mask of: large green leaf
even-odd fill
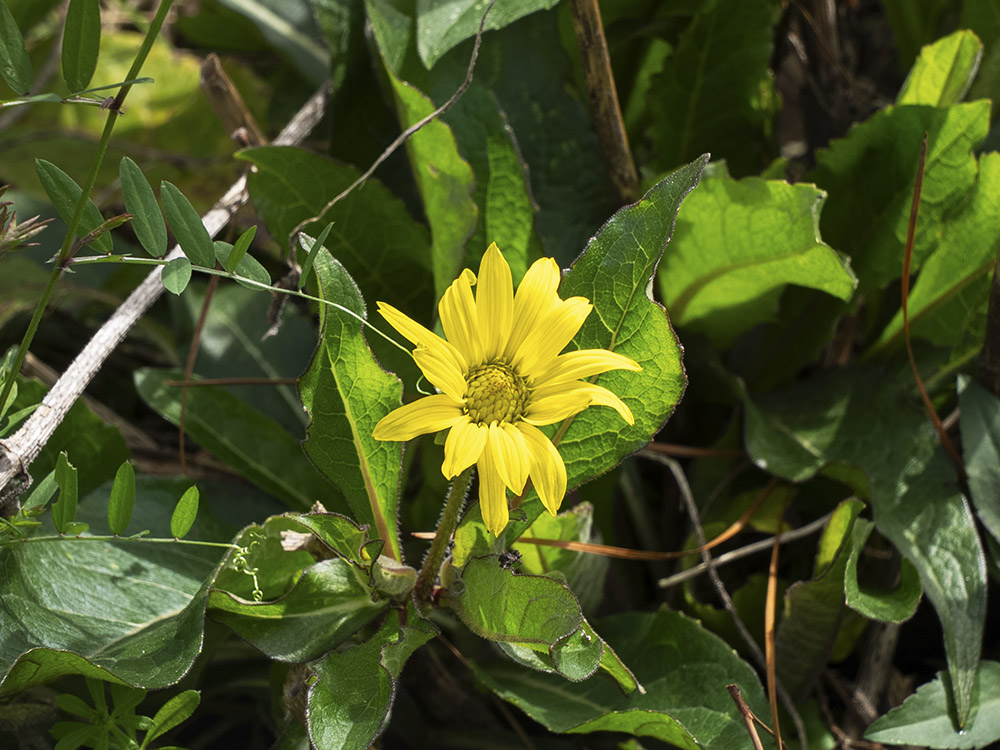
[[[844,576],[852,541],[851,530],[857,515],[864,506],[859,500],[846,500],[838,506],[824,530],[814,568],[813,580],[796,582],[786,590],[783,615],[776,632],[775,641],[778,675],[783,686],[794,696],[801,696],[807,693],[825,665],[832,651],[841,623],[841,617],[844,607]]]
[[[967,198],[955,214],[948,217],[938,229],[941,237],[937,247],[924,263],[909,296],[908,311],[912,334],[944,346],[953,346],[961,339],[970,305],[975,308],[985,307],[988,285],[986,279],[993,267],[1000,236],[1000,153],[991,152],[981,155],[977,179]],[[873,349],[901,345],[903,330],[901,309],[883,330]]]
[[[488,0],[422,0],[416,0],[417,47],[422,61],[427,68],[431,68],[447,51],[476,34],[489,4]],[[559,0],[507,0],[506,2],[496,3],[485,18],[484,31],[499,29],[528,14],[551,8],[557,4]]]
[[[323,216],[317,226],[310,225],[314,234],[332,220],[335,225],[324,245],[344,266],[369,298],[387,302],[417,319],[429,321],[433,306],[428,231],[412,219],[404,206],[377,181],[370,179],[363,188],[354,191]],[[319,214],[327,202],[351,184],[359,174],[355,169],[306,151],[288,147],[262,147],[243,151],[238,155],[258,167],[248,178],[252,198],[272,234],[285,246],[291,232],[299,222]]]
[[[306,569],[293,588],[277,600],[266,602],[249,601],[223,591],[213,591],[209,598],[209,613],[212,619],[225,624],[269,657],[280,661],[303,662],[316,658],[343,642],[362,626],[376,617],[389,604],[387,600],[374,601],[370,590],[359,581],[350,564],[340,559],[323,560]]]
[[[377,633],[364,643],[351,649],[330,654],[313,668],[317,679],[309,689],[307,718],[310,737],[316,747],[367,750],[384,728],[394,697],[396,683],[406,661],[413,652],[437,634],[436,626],[419,616],[411,605],[401,615],[400,610],[393,609]]]
[[[919,104],[937,106],[949,106],[958,103],[963,99],[978,71],[983,51],[983,45],[975,34],[967,30],[959,30],[924,47],[897,96],[896,104]]]
[[[673,53],[665,60],[663,71],[652,79],[648,95],[652,118],[648,134],[656,147],[655,164],[659,169],[671,169],[709,151],[717,158],[725,158],[739,175],[758,172],[767,162],[765,133],[770,115],[767,99],[775,96],[769,67],[773,46],[774,25],[779,13],[778,3],[771,0],[719,0],[702,5],[694,20],[681,36]]]
[[[828,465],[842,463],[863,471],[868,485],[857,489],[870,493],[876,527],[919,571],[923,586],[941,621],[958,716],[962,722],[969,716],[975,671],[979,659],[985,614],[986,596],[985,563],[973,516],[958,487],[954,469],[940,448],[935,431],[923,411],[909,400],[902,386],[878,369],[858,367],[827,371],[756,401],[746,401],[745,448],[758,466],[792,481],[804,481]]]
[[[917,160],[925,131],[929,135],[919,223],[914,246],[913,269],[917,270],[939,242],[938,229],[945,217],[964,200],[967,192],[973,185],[978,168],[971,152],[986,136],[989,124],[990,102],[981,101],[944,108],[915,105],[891,106],[858,125],[853,126],[845,138],[832,142],[830,149],[820,153],[810,178],[830,194],[820,221],[824,239],[837,249],[849,255],[863,291],[880,289],[900,276]]]
[[[365,306],[361,293],[344,267],[324,250],[320,250],[314,263],[322,297],[353,311],[354,317],[337,308],[322,307],[320,340],[312,363],[299,382],[302,401],[311,418],[304,449],[318,469],[342,490],[357,519],[372,526],[373,534],[388,544],[387,554],[400,561],[397,513],[402,457],[402,443],[376,440],[372,434],[376,423],[393,409],[401,405],[401,385],[398,378],[383,371],[373,356],[361,331],[360,317],[365,317]]]
[[[746,730],[725,685],[735,683],[750,707],[758,716],[767,716],[767,702],[755,673],[723,640],[705,630],[695,621],[665,608],[655,614],[630,613],[607,618],[597,625],[625,662],[631,664],[645,691],[626,696],[609,680],[597,675],[581,683],[569,683],[559,677],[527,671],[513,664],[496,664],[477,668],[477,675],[501,697],[515,705],[552,731],[563,733],[614,731],[658,739],[688,750],[741,750],[748,745]],[[765,747],[773,745],[765,738]]]
[[[186,672],[201,649],[203,619],[209,586],[222,556],[220,549],[130,541],[81,541],[69,539],[0,547],[0,633],[0,692],[15,692],[66,674],[78,674],[145,688],[161,688],[177,682]],[[170,512],[182,488],[176,481],[137,478],[136,525],[162,537],[168,536]],[[95,529],[103,528],[107,494],[106,488],[83,500],[77,517]],[[191,537],[219,541],[211,526],[199,522]],[[54,531],[46,525],[36,535],[51,535]]]
[[[934,680],[921,686],[900,705],[874,721],[866,731],[864,738],[877,743],[913,745],[930,748],[948,748],[967,749],[992,747],[1000,738],[1000,663],[993,661],[982,661],[979,668],[973,712],[962,731],[955,731],[953,709],[949,698],[949,691],[946,687],[948,675],[940,671]]]
[[[424,126],[407,140],[406,149],[431,231],[431,250],[435,295],[438,299],[460,272],[465,254],[465,243],[477,226],[478,208],[471,198],[475,185],[475,178],[469,165],[461,156],[451,129],[442,120],[436,119]],[[387,69],[402,126],[407,128],[434,111],[435,107],[422,93]]]
[[[715,342],[725,344],[754,325],[775,318],[781,289],[789,283],[818,289],[844,300],[849,299],[857,282],[847,262],[819,238],[819,217],[826,194],[810,185],[746,178],[737,182],[723,174],[705,178],[686,200],[679,213],[674,239],[656,277],[674,323],[687,329],[707,333]]]
[[[482,46],[471,86],[444,117],[454,132],[461,153],[474,169],[477,180],[476,202],[482,209],[486,203],[487,175],[501,174],[520,192],[509,195],[520,204],[520,214],[530,220],[534,200],[539,205],[535,227],[546,253],[567,265],[606,217],[617,207],[601,158],[599,145],[583,101],[586,95],[576,94],[578,69],[572,65],[561,45],[552,42],[560,36],[557,13],[535,13],[489,36],[489,43]],[[450,98],[465,77],[472,44],[468,42],[446,54],[429,74],[416,55],[416,19],[405,14],[401,5],[385,0],[366,0],[368,15],[388,68],[440,105]],[[515,244],[502,235],[488,236],[481,226],[471,247],[467,264],[474,268],[478,255],[494,240],[505,250]],[[490,164],[490,143],[505,150],[505,164]],[[520,196],[525,176],[511,167],[524,160],[531,186]],[[530,228],[523,222],[519,228],[530,233]]]
[[[982,523],[995,538],[1000,542],[1000,400],[981,386],[964,376],[959,379],[959,403],[961,411],[960,425],[964,458],[972,502]]]
[[[305,456],[298,441],[274,421],[217,386],[189,388],[185,424],[186,432],[203,447],[238,470],[246,479],[294,508],[305,510],[318,500],[331,508],[337,501],[331,487]],[[143,369],[134,374],[139,395],[154,409],[173,424],[179,425],[181,412],[180,389],[165,385],[165,380],[183,380],[182,371]]]

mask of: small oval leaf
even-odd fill
[[[163,181],[161,185],[161,197],[167,218],[183,251],[194,264],[214,269],[215,259],[212,239],[202,223],[201,217],[178,188],[169,182]]]
[[[253,225],[243,232],[234,245],[223,266],[231,273],[235,272],[240,262],[249,248],[255,236],[257,227]]]
[[[70,0],[67,10],[62,48],[62,70],[64,79],[71,92],[78,92],[87,88],[96,69],[100,44],[101,29],[100,8],[100,0]]]
[[[200,492],[195,484],[182,495],[172,514],[170,526],[172,536],[179,539],[184,537],[190,530],[196,518],[198,509]]]
[[[68,460],[66,452],[61,452],[57,461],[55,471],[55,479],[60,491],[58,501],[52,505],[51,509],[53,522],[59,533],[74,533],[72,527],[76,513],[78,497],[78,488],[77,469]]]
[[[52,163],[41,159],[36,159],[36,171],[43,188],[62,220],[68,225],[75,214],[82,190],[72,177]],[[95,204],[89,198],[75,233],[81,238],[101,226],[104,222],[103,216]],[[92,243],[95,249],[106,254],[111,254],[113,250],[112,238],[107,234],[100,234]]]
[[[185,257],[177,257],[170,261],[164,266],[162,276],[162,283],[167,290],[179,296],[186,288],[191,278],[192,273],[191,262]]]
[[[234,280],[242,286],[255,290],[261,290],[262,286],[269,287],[272,281],[270,275],[261,263],[251,255],[247,254],[244,249],[233,272],[238,277]],[[225,267],[238,248],[223,241],[215,241],[214,246],[215,258]]]
[[[153,257],[162,257],[167,251],[167,233],[165,223],[154,193],[142,171],[135,162],[126,156],[122,158],[120,165],[120,174],[122,191],[127,211],[133,215],[132,226],[141,245]]]
[[[33,72],[31,62],[26,50],[23,38],[15,20],[3,0],[0,0],[0,75],[11,89],[18,94],[23,95],[27,94],[33,84]]]
[[[123,534],[130,521],[135,501],[135,475],[131,464],[126,461],[122,463],[117,472],[110,494],[108,509],[108,524],[112,533],[116,535]]]

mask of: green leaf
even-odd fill
[[[896,104],[921,104],[941,107],[956,104],[963,99],[978,71],[983,52],[983,45],[975,34],[967,30],[959,30],[924,47],[897,96]]]
[[[891,623],[902,623],[914,615],[923,592],[918,572],[912,563],[905,558],[900,561],[900,579],[896,588],[890,591],[880,591],[861,587],[858,578],[858,562],[867,540],[873,529],[873,523],[858,518],[851,531],[852,541],[844,578],[844,595],[847,606],[862,615],[872,620]]]
[[[434,276],[435,296],[439,298],[462,270],[466,242],[477,227],[478,209],[472,198],[475,186],[475,177],[468,163],[460,155],[455,138],[449,126],[437,118],[411,136],[406,143],[407,153],[431,232],[431,253]],[[415,87],[399,79],[387,67],[386,71],[392,85],[401,126],[409,127],[434,111],[435,105]]]
[[[944,108],[910,105],[890,107],[873,115],[869,120],[852,127],[845,138],[831,142],[830,148],[817,154],[817,166],[808,177],[829,194],[820,223],[825,241],[850,257],[862,291],[878,289],[899,278],[917,161],[925,131],[929,135],[920,216],[913,252],[913,270],[917,270],[939,243],[938,229],[948,215],[963,201],[975,181],[977,166],[972,151],[985,137],[989,126],[990,102],[981,101]]]
[[[3,575],[0,579],[0,623],[5,635],[0,641],[0,693],[17,692],[67,674],[80,674],[105,681],[157,689],[174,684],[187,672],[201,648],[204,612],[210,583],[223,556],[220,549],[164,544],[147,544],[124,540],[103,542],[70,540],[30,543],[3,549]],[[138,477],[135,521],[159,536],[165,536],[176,489],[170,481]],[[107,489],[100,489],[80,502],[80,516],[93,524],[102,520]]]
[[[396,519],[403,445],[399,442],[374,440],[372,433],[377,421],[401,404],[401,386],[398,379],[382,370],[367,345],[357,316],[365,317],[364,302],[358,288],[343,266],[324,249],[319,249],[315,265],[321,296],[349,309],[353,316],[335,308],[321,307],[320,339],[312,362],[300,381],[302,402],[312,419],[304,449],[318,469],[343,492],[357,519],[372,525],[374,535],[388,543],[387,554],[401,560]]]
[[[164,265],[161,279],[164,286],[167,290],[176,295],[182,294],[185,290],[190,282],[192,275],[192,268],[191,261],[186,257],[180,256],[169,261]]]
[[[662,609],[656,613],[629,613],[604,619],[596,625],[625,661],[632,665],[646,692],[626,696],[610,681],[597,676],[580,683],[568,683],[558,676],[526,671],[508,663],[476,667],[477,674],[493,691],[551,730],[560,733],[623,732],[640,737],[650,737],[690,750],[743,750],[748,744],[745,727],[724,685],[737,684],[751,709],[759,716],[767,716],[767,701],[755,673],[724,641],[680,613]]]
[[[30,91],[34,78],[31,62],[26,50],[24,41],[16,21],[10,12],[4,0],[0,0],[0,75],[12,90],[21,95],[25,95]]]
[[[220,388],[208,386],[189,389],[185,424],[187,432],[203,447],[238,470],[245,478],[294,508],[305,510],[318,500],[331,505],[330,486],[308,461],[297,440],[272,420]],[[180,389],[163,385],[165,381],[183,379],[182,371],[143,369],[135,372],[135,382],[140,395],[150,406],[176,426],[180,421]]]
[[[167,701],[157,712],[152,720],[152,724],[143,740],[142,747],[146,747],[149,743],[180,724],[189,718],[197,708],[200,702],[200,693],[195,690],[186,690]],[[116,703],[116,709],[120,708]]]
[[[317,86],[326,81],[330,70],[330,56],[324,46],[322,37],[311,12],[311,5],[304,2],[289,2],[285,0],[220,0],[221,5],[237,12],[251,21],[271,46],[282,51],[313,86]]]
[[[166,226],[153,190],[142,171],[135,162],[125,155],[120,162],[120,177],[123,196],[127,211],[133,215],[132,226],[142,247],[153,257],[161,257],[166,254],[168,241]]]
[[[965,320],[970,304],[970,295],[981,304],[972,307],[985,306],[986,298],[985,281],[993,267],[997,247],[1000,242],[1000,226],[995,218],[1000,214],[1000,154],[989,152],[980,157],[977,179],[966,199],[956,213],[947,217],[938,229],[941,239],[936,248],[923,265],[908,297],[908,312],[912,334],[944,346],[954,346],[967,326]],[[899,310],[883,331],[872,350],[902,345],[903,336],[902,310]]]
[[[233,246],[223,265],[226,270],[231,273],[235,272],[250,246],[256,234],[257,226],[253,225],[240,235],[237,241]]]
[[[406,618],[402,621],[399,610],[392,609],[379,631],[366,642],[349,650],[331,653],[316,665],[314,672],[317,678],[309,689],[307,718],[309,734],[314,747],[367,750],[384,728],[394,698],[396,682],[406,661],[413,652],[437,634],[436,626],[421,618],[411,605],[405,611]]]
[[[130,522],[135,502],[135,473],[130,463],[124,461],[118,470],[110,494],[108,506],[108,525],[112,533],[116,535],[123,534]]]
[[[172,537],[180,539],[186,536],[197,518],[200,494],[197,486],[193,485],[186,490],[177,503],[173,511],[170,522],[170,532]]]
[[[765,136],[773,107],[767,100],[775,98],[769,64],[773,49],[774,26],[779,14],[778,2],[772,1],[719,0],[702,6],[694,20],[681,36],[674,51],[665,61],[662,72],[653,78],[648,96],[652,119],[648,134],[656,148],[655,165],[662,170],[674,168],[709,150],[716,159],[725,158],[739,176],[756,172],[769,161]]]
[[[582,616],[576,598],[562,582],[544,576],[518,575],[501,567],[498,556],[490,555],[470,559],[460,573],[460,583],[448,585],[447,604],[452,607],[469,629],[482,637],[499,642],[532,643],[546,644],[551,647],[581,628]]]
[[[341,558],[360,567],[370,567],[371,563],[370,559],[366,560],[362,550],[370,541],[367,528],[342,515],[330,513],[310,513],[287,517],[304,531],[310,532]]]
[[[82,191],[78,184],[67,174],[54,164],[41,159],[36,159],[35,164],[40,182],[60,217],[66,224],[70,223],[75,213]],[[104,220],[96,205],[88,198],[87,203],[77,228],[77,236],[81,238],[101,225]],[[102,235],[93,242],[94,247],[102,253],[111,254],[113,250],[111,235]]]
[[[255,258],[244,251],[239,260],[235,272],[238,276],[255,283],[250,283],[239,278],[236,279],[236,283],[246,288],[256,291],[262,291],[261,285],[270,286],[272,282],[270,275],[261,263]],[[231,259],[235,252],[235,246],[223,241],[214,241],[213,246],[215,256],[220,265],[224,265]]]
[[[982,661],[979,666],[973,712],[962,731],[956,731],[947,673],[939,672],[934,680],[921,686],[900,705],[870,724],[864,735],[865,739],[875,742],[890,744],[904,744],[930,748],[957,748],[962,750],[988,747],[1000,739],[1000,663],[993,661]]]
[[[775,636],[778,677],[792,696],[800,697],[807,694],[829,659],[840,627],[844,603],[844,575],[851,546],[851,529],[864,504],[857,499],[848,499],[839,505],[824,530],[819,547],[812,580],[796,582],[785,591],[783,615]]]
[[[216,259],[213,242],[200,217],[191,204],[178,188],[169,182],[163,181],[161,185],[160,194],[166,216],[181,248],[193,264],[214,269]]]
[[[966,376],[960,376],[958,383],[961,417],[960,424],[963,454],[972,502],[981,521],[994,538],[1000,541],[1000,401],[992,394]]]
[[[489,4],[486,0],[416,0],[416,28],[417,48],[422,62],[429,70],[448,51],[467,39],[475,36]],[[510,0],[502,3],[496,3],[486,16],[484,31],[500,29],[522,17],[540,10],[546,10],[555,6],[559,0]]]
[[[101,29],[100,0],[70,0],[67,8],[62,45],[61,60],[63,77],[71,92],[80,92],[88,87],[96,69],[100,45]]]
[[[315,659],[339,645],[367,623],[375,619],[388,605],[388,599],[374,600],[371,589],[361,583],[351,564],[339,558],[319,562],[305,570],[293,589],[274,601],[264,602],[247,601],[225,591],[214,590],[209,597],[209,613],[212,619],[229,627],[268,657],[282,661],[301,663]]]
[[[56,482],[59,488],[59,498],[51,507],[52,521],[57,531],[64,533],[68,531],[68,525],[74,521],[76,515],[78,499],[78,489],[76,468],[69,463],[66,453],[62,451],[56,464],[55,473]]]
[[[843,463],[862,471],[868,482],[857,490],[870,493],[876,528],[918,569],[924,590],[936,609],[944,630],[944,643],[954,687],[958,717],[963,721],[969,716],[974,675],[978,663],[985,617],[986,589],[984,557],[972,514],[957,486],[954,469],[941,450],[934,429],[921,409],[910,403],[903,388],[878,369],[855,367],[827,371],[756,401],[746,400],[745,445],[754,463],[773,474],[795,481],[805,481],[827,465]]]
[[[323,215],[320,224],[336,223],[325,245],[371,298],[387,302],[415,316],[432,309],[428,231],[412,219],[403,204],[374,179],[369,179],[363,189],[356,190]],[[267,226],[283,246],[298,223],[320,213],[327,202],[351,184],[359,174],[355,169],[300,149],[279,147],[262,147],[241,151],[238,156],[256,165],[257,170],[248,176],[250,193]]]
[[[858,283],[847,262],[819,238],[819,218],[826,194],[810,185],[746,178],[737,182],[724,175],[706,177],[685,201],[679,213],[671,248],[658,272],[659,286],[674,323],[687,329],[707,334],[714,342],[724,346],[755,325],[776,318],[780,293],[788,283],[813,288],[847,301]]]
[[[302,265],[298,285],[300,292],[304,287],[315,261],[315,256],[319,249],[324,247],[327,239],[333,227],[332,221],[325,227],[317,238],[313,240],[304,234],[299,234],[299,243],[303,250],[306,254],[306,258]]]

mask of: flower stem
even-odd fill
[[[469,467],[457,477],[451,486],[445,504],[431,547],[424,560],[415,585],[415,595],[418,603],[422,604],[429,600],[430,594],[451,540],[459,521],[471,479],[472,468]]]

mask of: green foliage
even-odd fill
[[[1000,664],[994,661],[980,662],[976,685],[977,711],[971,716],[961,732],[954,729],[954,713],[949,698],[950,690],[946,687],[948,675],[941,671],[933,681],[921,686],[899,707],[893,709],[870,725],[864,736],[871,741],[889,744],[916,744],[930,748],[985,748],[996,742],[1000,736]]]
[[[0,389],[0,520],[0,741],[137,750],[160,745],[179,724],[195,746],[234,741],[274,747],[637,747],[648,741],[712,750],[750,745],[731,684],[764,724],[771,710],[741,631],[763,643],[766,598],[778,590],[773,663],[785,694],[781,725],[787,745],[800,717],[813,747],[833,746],[838,700],[822,715],[813,696],[831,663],[849,683],[869,657],[861,635],[869,622],[904,623],[894,667],[923,686],[867,729],[871,742],[966,748],[996,744],[1000,674],[985,617],[1000,546],[1000,401],[988,389],[997,313],[988,303],[1000,238],[1000,133],[992,104],[1000,93],[1000,16],[991,0],[899,0],[838,6],[836,19],[772,0],[620,1],[600,7],[617,94],[584,73],[597,46],[576,37],[586,2],[460,0],[236,0],[126,7],[127,22],[101,25],[101,2],[0,0],[0,125],[6,186],[0,189],[0,336],[6,342]],[[465,471],[449,491],[444,432],[404,444],[372,436],[384,416],[429,394],[427,331],[442,333],[440,296],[495,240],[519,284],[534,260],[550,256],[563,270],[558,297],[584,297],[594,306],[567,349],[607,349],[642,366],[586,376],[629,406],[634,425],[600,401],[543,430],[566,467],[569,493],[549,516],[530,481],[509,506],[511,522],[498,537],[485,528],[477,499],[490,480]],[[928,138],[905,327],[899,291],[920,146]],[[624,122],[645,196],[609,180],[608,145]],[[658,554],[696,545],[695,523],[708,535],[739,533],[709,549],[717,564],[711,588],[694,562]],[[333,88],[324,116],[266,146],[318,85]],[[925,410],[957,414],[964,468],[951,463]],[[228,227],[201,217],[243,172],[252,207],[227,206]],[[198,92],[199,62],[214,51],[241,98],[214,84]],[[388,303],[428,329],[400,338],[370,306]],[[769,582],[766,551],[779,527],[793,529]],[[492,442],[485,455],[509,473],[515,456]],[[157,299],[131,333],[109,327]],[[535,482],[546,483],[538,454],[518,452]],[[20,370],[56,382],[46,363],[69,374],[49,391]],[[941,639],[926,637],[931,607],[942,625]],[[184,254],[168,262],[169,228]],[[909,359],[929,392],[919,400]],[[750,519],[747,510],[765,486],[769,494]]]

